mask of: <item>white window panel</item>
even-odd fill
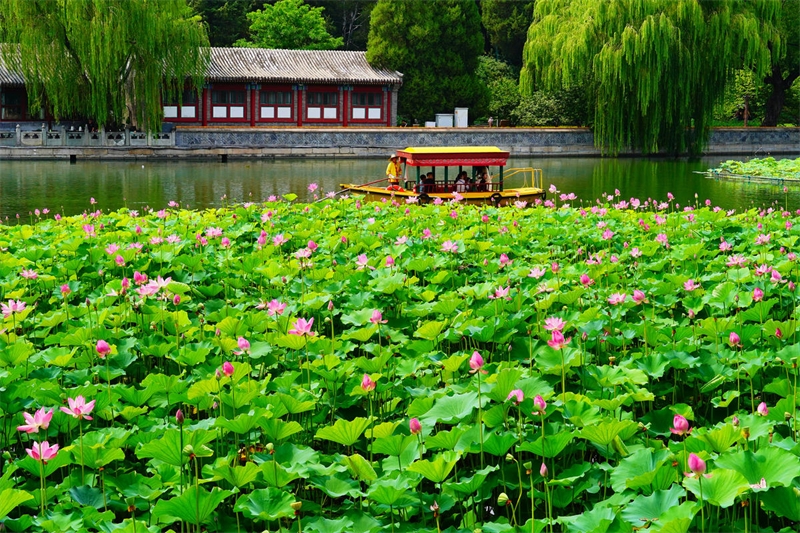
[[[275,108],[273,107],[261,107],[261,118],[263,119],[267,118],[270,119],[275,118]]]
[[[177,118],[178,116],[178,110],[177,106],[164,106],[163,111],[164,109],[164,117],[167,118]]]
[[[227,107],[219,106],[214,106],[213,109],[212,114],[213,118],[227,118]]]
[[[337,117],[337,108],[324,108],[324,118],[327,119],[336,119]]]
[[[184,118],[195,118],[196,116],[196,107],[192,106],[182,106],[181,109],[181,117]]]
[[[321,116],[321,108],[317,107],[311,107],[307,109],[308,114],[308,118],[311,119],[319,119]]]
[[[230,110],[230,118],[244,118],[244,107],[241,107],[237,106],[235,107],[231,107]]]
[[[292,114],[292,108],[290,107],[278,107],[278,118],[291,118]]]
[[[370,108],[368,112],[369,119],[380,119],[381,117],[381,109],[379,108]]]
[[[366,112],[365,108],[353,108],[353,119],[365,119],[366,117]]]

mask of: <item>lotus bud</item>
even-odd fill
[[[734,427],[738,427],[740,423],[739,419],[737,416],[733,416],[732,420],[732,424]]]
[[[183,413],[181,409],[177,409],[175,416],[175,419],[178,425],[183,425],[185,418]]]
[[[332,301],[333,300],[329,300],[328,305],[327,307],[329,312],[332,312],[334,309],[334,305]]]
[[[269,454],[273,454],[274,452],[274,444],[270,442],[266,444],[265,449]]]
[[[417,435],[421,434],[422,428],[421,423],[418,418],[412,418],[409,422],[409,428],[411,433],[415,435]]]
[[[182,449],[183,454],[189,456],[193,456],[194,454],[194,450],[193,445],[189,444],[185,446],[184,445],[183,451]]]
[[[215,373],[215,377],[218,381],[221,380],[222,376],[222,375],[219,369],[216,369]]]
[[[508,505],[510,501],[509,498],[505,492],[501,492],[498,497],[497,500],[497,504],[502,507]]]
[[[750,428],[748,427],[746,427],[742,429],[742,434],[745,439],[745,440],[749,440],[750,436]]]
[[[101,339],[97,341],[96,348],[97,355],[101,358],[105,358],[111,351],[110,346],[107,341]]]
[[[534,407],[535,409],[534,414],[543,414],[546,410],[547,405],[541,395],[537,395],[534,399]]]
[[[508,453],[507,453],[505,457],[505,460],[508,462],[514,462],[515,460],[514,456],[512,454]]]
[[[226,377],[231,377],[234,373],[234,369],[233,364],[227,361],[223,363],[222,367],[222,371]]]
[[[540,472],[539,470],[541,476],[546,479],[548,476],[548,470],[544,462],[541,465],[540,470]]]
[[[179,305],[181,300],[180,295],[176,294],[175,294],[173,298],[173,304],[177,306],[178,305]]]
[[[763,416],[767,416],[769,411],[765,402],[761,402],[758,406],[756,411],[758,415]]]
[[[698,456],[694,453],[690,453],[688,460],[688,464],[689,468],[693,473],[697,475],[703,475],[706,471],[706,463]]]
[[[785,420],[788,421],[792,418],[792,414],[788,412],[785,412],[784,415]]]
[[[301,510],[302,506],[302,502],[300,501],[295,501],[290,504],[291,508],[295,511],[297,511]]]

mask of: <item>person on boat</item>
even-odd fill
[[[386,174],[388,182],[387,190],[399,191],[404,190],[400,186],[400,177],[402,172],[401,168],[400,159],[396,154],[390,156],[386,171]]]
[[[466,177],[466,172],[461,172],[458,176],[455,185],[455,191],[461,193],[467,191],[468,187],[468,183]]]
[[[479,192],[484,192],[488,190],[487,186],[486,177],[485,173],[479,175],[475,186],[475,190]]]
[[[432,172],[428,172],[427,174],[423,176],[420,187],[420,192],[430,193],[432,192],[436,192],[436,187],[435,180],[434,176]]]

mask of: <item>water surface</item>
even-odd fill
[[[65,161],[0,161],[0,217],[13,220],[18,213],[25,219],[31,210],[45,208],[68,215],[80,213],[90,208],[89,199],[93,197],[101,209],[115,209],[125,206],[135,209],[166,207],[169,201],[178,201],[183,207],[200,208],[221,205],[225,196],[228,202],[261,201],[272,195],[297,194],[300,200],[314,200],[307,189],[310,183],[318,184],[322,192],[338,191],[340,183],[364,183],[382,178],[387,161],[379,159],[321,159],[235,160],[224,163],[211,160],[179,161],[99,161],[79,160],[75,165]],[[787,195],[783,194],[783,185],[711,180],[696,172],[717,166],[724,158],[715,157],[689,161],[685,159],[513,158],[508,167],[534,167],[543,169],[546,185],[555,184],[562,192],[573,192],[585,203],[591,203],[604,193],[612,195],[617,188],[624,198],[636,197],[665,199],[671,192],[679,205],[694,204],[696,194],[701,204],[706,198],[726,209],[738,209],[787,202],[790,208],[800,208],[800,186],[791,186]],[[511,178],[507,186],[522,186],[522,178]]]

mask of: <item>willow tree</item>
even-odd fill
[[[47,106],[56,119],[75,117],[94,119],[101,125],[130,121],[144,129],[157,129],[162,118],[162,99],[179,100],[187,83],[196,88],[202,86],[208,58],[208,42],[205,26],[183,0],[22,0],[1,0],[0,5],[0,42],[9,43],[1,48],[5,62],[24,76],[31,109]]]
[[[752,68],[763,74],[770,65],[770,51],[766,45],[783,46],[774,25],[780,4],[771,0],[731,0],[711,1],[689,0],[537,0],[525,48],[521,84],[522,94],[529,94],[537,88],[551,89],[572,87],[588,80],[592,98],[596,99],[594,123],[595,142],[609,152],[616,153],[625,146],[646,152],[699,152],[706,143],[714,104],[719,101],[736,68]]]

